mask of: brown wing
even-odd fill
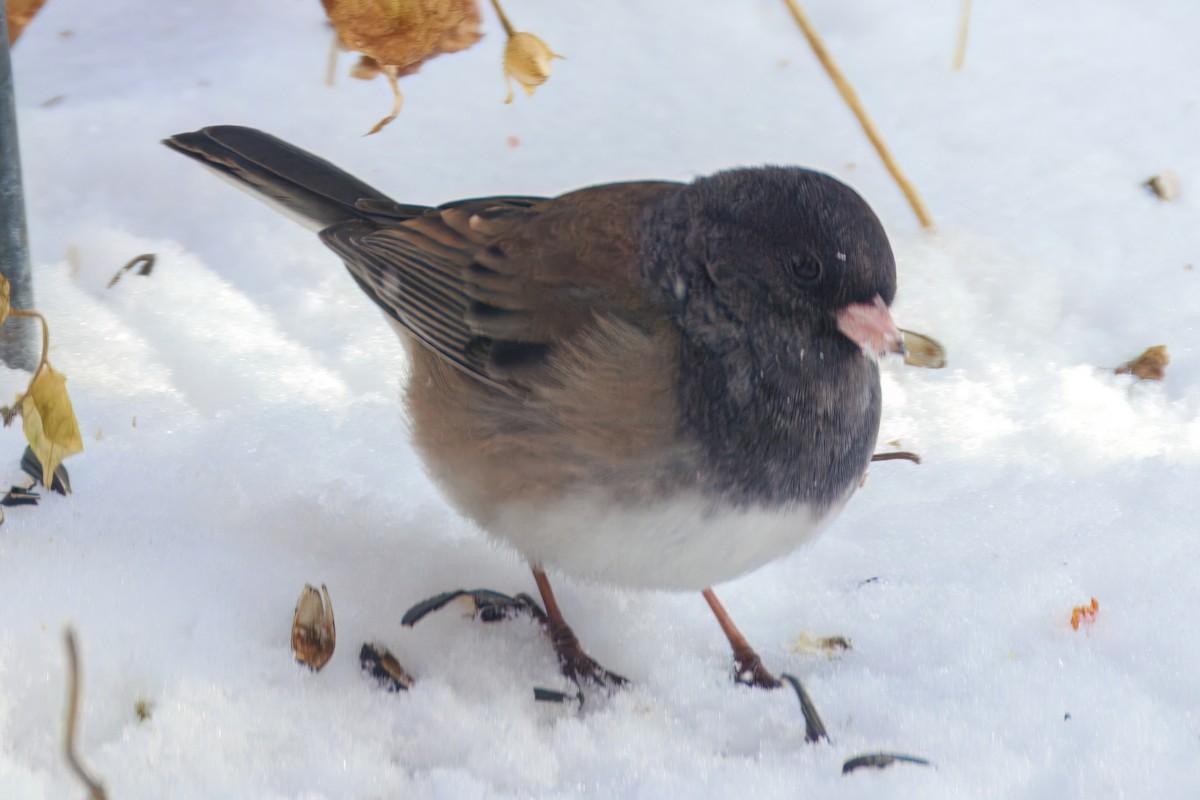
[[[494,387],[513,392],[562,343],[599,314],[613,313],[630,319],[652,311],[635,258],[635,225],[648,201],[678,185],[666,181],[597,186],[554,198],[502,197],[457,201],[397,223],[357,220],[334,224],[321,232],[322,240],[342,257],[352,275],[370,297],[428,348],[454,366]]]

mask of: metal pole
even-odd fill
[[[0,0],[0,273],[10,282],[12,307],[26,309],[33,306],[33,296],[15,106],[7,24],[7,1]],[[7,366],[32,371],[37,365],[38,359],[33,326],[26,320],[12,319],[0,326],[0,358]]]

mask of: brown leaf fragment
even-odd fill
[[[46,0],[7,0],[7,27],[10,46],[15,43],[25,28],[32,20]]]
[[[828,636],[818,637],[808,631],[802,631],[788,646],[788,652],[802,654],[817,654],[831,657],[839,653],[853,649],[851,641],[842,636]]]
[[[296,604],[291,635],[292,647],[296,660],[318,672],[332,657],[336,644],[336,629],[330,597],[326,586],[322,584],[320,592],[310,585],[306,584]]]
[[[1147,349],[1136,358],[1114,369],[1115,374],[1131,374],[1142,380],[1164,380],[1165,368],[1170,362],[1166,345],[1157,345]]]
[[[480,16],[475,0],[321,0],[344,48],[369,56],[381,65],[397,67],[400,76],[415,73],[425,61],[440,54],[460,51],[476,43],[482,36],[479,30]]]
[[[1169,202],[1177,200],[1182,192],[1181,182],[1178,175],[1170,170],[1164,170],[1143,182],[1143,186],[1158,198]]]
[[[391,692],[406,691],[415,683],[415,679],[406,671],[395,657],[384,646],[370,643],[364,643],[360,651],[360,664],[363,671],[380,682]]]

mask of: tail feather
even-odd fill
[[[412,218],[425,212],[428,207],[396,203],[382,193],[325,160],[259,130],[238,126],[211,126],[195,132],[178,134],[163,141],[167,146],[205,165],[250,193],[279,208],[313,230],[321,230],[337,223],[355,220],[391,220]]]

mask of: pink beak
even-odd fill
[[[862,348],[867,355],[877,358],[887,353],[896,353],[902,355],[906,353],[901,332],[896,326],[885,303],[878,294],[871,303],[856,303],[845,306],[837,312],[837,323],[839,331]]]

